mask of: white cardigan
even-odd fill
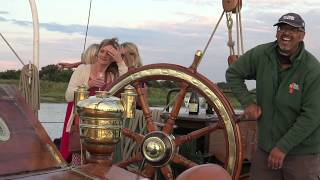
[[[68,87],[66,91],[65,96],[67,102],[70,102],[74,100],[74,92],[77,88],[77,87],[81,85],[86,85],[84,86],[89,87],[88,84],[89,79],[91,70],[91,64],[82,64],[76,68],[72,75],[68,85]],[[118,68],[120,76],[127,72],[128,70],[128,68],[124,62],[120,62],[122,63],[117,63]]]

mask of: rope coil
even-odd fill
[[[27,64],[29,65],[24,65],[21,71],[19,86],[19,88],[21,92],[27,103],[31,106],[32,110],[36,117],[38,116],[38,111],[40,108],[40,89],[39,76],[37,67],[33,64]]]

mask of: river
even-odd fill
[[[65,103],[41,103],[40,106],[39,116],[39,120],[46,130],[51,139],[53,140],[56,138],[57,138],[61,137],[63,126],[63,122],[64,122],[67,104]],[[154,109],[154,107],[151,108]]]
[[[66,110],[67,104],[65,103],[41,103],[40,106],[39,116],[39,120],[46,130],[51,139],[53,140],[57,138],[61,137]],[[151,109],[163,109],[161,108],[151,107],[153,108]]]
[[[66,108],[67,104],[65,103],[41,103],[40,105],[39,118],[40,121],[46,130],[48,134],[52,140],[56,138],[61,137],[64,119],[65,117]]]
[[[41,103],[40,108],[39,115],[39,119],[42,124],[46,130],[51,139],[53,140],[57,138],[61,137],[65,115],[67,104],[65,103]],[[184,107],[182,107],[181,112],[186,112],[186,111]],[[205,112],[205,109],[200,109],[202,114],[203,113]],[[236,113],[240,113],[242,111],[240,110],[236,110]],[[163,108],[159,108],[157,109],[161,109]]]

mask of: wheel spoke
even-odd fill
[[[203,128],[197,130],[192,132],[185,135],[183,135],[179,136],[174,139],[174,142],[176,146],[179,146],[184,143],[188,141],[190,141],[196,139],[200,137],[208,134],[213,131],[221,128],[220,123],[215,123]]]
[[[122,161],[116,164],[118,166],[122,168],[124,168],[133,163],[140,161],[142,161],[143,158],[141,154],[139,153],[138,153],[134,155],[129,159],[124,161]]]
[[[190,168],[195,166],[198,165],[198,164],[188,159],[181,155],[176,153],[173,158],[172,160],[174,163],[182,165],[186,167],[186,168]]]
[[[166,179],[167,180],[173,180],[173,175],[172,170],[170,166],[170,165],[167,164],[167,165],[160,168],[161,171],[163,175]]]
[[[167,121],[166,122],[164,128],[163,127],[162,131],[167,134],[171,134],[173,127],[175,123],[176,118],[178,115],[182,104],[185,96],[187,92],[188,86],[188,84],[184,83],[182,83],[182,86],[180,91],[177,97],[176,98],[172,108],[172,110]]]
[[[142,87],[142,83],[138,81],[134,83],[134,87],[135,87],[138,99],[138,101],[140,104],[142,108],[143,113],[146,121],[147,127],[148,132],[152,132],[156,130],[156,127],[153,121],[151,112],[147,101],[146,96]]]
[[[143,141],[144,137],[143,135],[132,131],[127,128],[123,128],[122,131],[123,135],[124,135],[129,138],[133,139],[137,144],[141,145],[142,141]]]
[[[150,178],[152,178],[153,177],[155,172],[155,168],[149,164],[147,164],[147,165],[142,172],[143,176]]]

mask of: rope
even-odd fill
[[[31,106],[32,110],[36,117],[38,116],[38,111],[40,108],[40,89],[39,76],[37,68],[34,64],[27,64],[29,65],[24,65],[21,71],[19,86],[19,88],[27,103]]]
[[[244,46],[243,37],[242,24],[241,15],[240,6],[238,5],[237,7],[239,15],[239,25],[240,33],[241,47],[241,51],[243,55],[244,53]]]
[[[237,55],[239,56],[243,54],[244,53],[243,42],[243,35],[241,18],[240,7],[238,4],[236,7],[236,25],[237,43]],[[227,45],[229,46],[230,51],[230,55],[235,55],[234,44],[235,44],[233,40],[232,39],[232,29],[233,23],[232,14],[231,12],[227,12],[226,15],[228,31],[228,41]]]
[[[236,25],[237,39],[237,54],[239,57],[240,53],[240,40],[239,37],[240,39],[239,24],[239,17],[238,12],[239,14],[239,10],[236,6]]]
[[[85,39],[84,43],[83,52],[85,51],[87,38],[88,31],[90,19],[91,11],[92,0],[90,0],[90,3],[88,16],[86,28]]]
[[[143,134],[145,133],[146,129],[146,124],[143,116],[143,112],[140,110],[136,110],[136,113],[135,118],[130,119],[127,128],[134,132],[138,131],[138,133]],[[123,159],[127,159],[132,155],[134,150],[139,151],[139,148],[136,148],[136,143],[130,139],[126,138],[126,140],[121,141],[122,157]]]
[[[227,13],[226,14],[227,25],[228,31],[228,41],[227,45],[229,46],[230,51],[230,55],[234,55],[235,54],[234,50],[234,46],[235,44],[233,40],[232,39],[232,32],[233,20],[230,12],[229,12]]]
[[[136,110],[136,112],[135,117],[131,119],[128,122],[127,120],[124,122],[128,124],[123,125],[134,132],[138,132],[140,134],[147,134],[146,123],[142,110]],[[128,159],[131,155],[136,154],[141,152],[141,146],[137,147],[137,143],[132,140],[128,138],[126,138],[121,141],[121,149],[122,159]],[[163,112],[160,110],[153,109],[155,110],[151,110],[151,115],[154,122],[158,122],[162,120],[161,119],[160,114]]]
[[[215,34],[216,31],[219,24],[220,23],[225,12],[226,11],[223,11],[214,29],[205,47],[203,51],[203,53],[201,57],[202,58],[205,54],[209,45],[210,44],[214,34]]]
[[[9,43],[2,34],[1,32],[0,35],[5,42],[15,55],[24,67],[24,65],[25,65],[23,61],[22,60],[15,51]]]

